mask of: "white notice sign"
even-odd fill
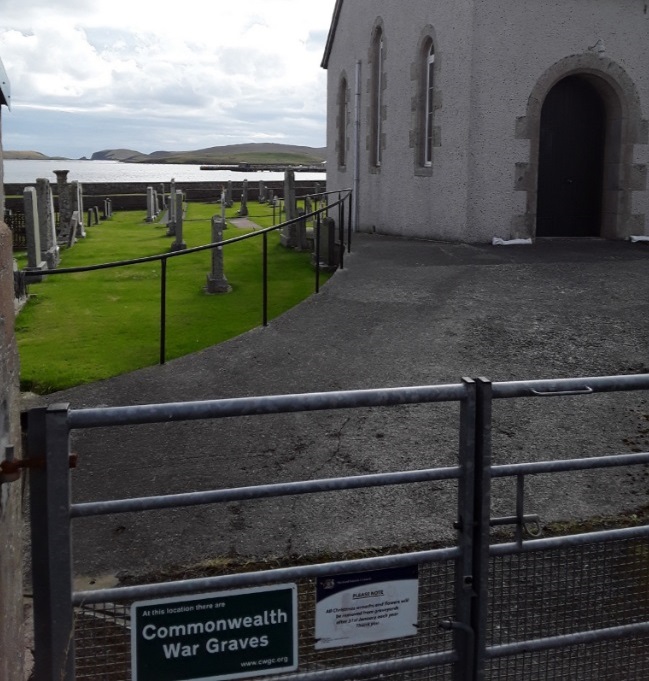
[[[317,581],[315,634],[316,640],[315,648],[320,649],[347,646],[416,635],[418,614],[418,566],[409,567],[345,574],[321,578]]]

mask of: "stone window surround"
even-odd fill
[[[347,72],[343,70],[340,75],[339,84],[337,92],[336,145],[336,154],[339,172],[345,172],[347,164],[347,155],[350,147],[349,132],[350,127],[349,90]]]
[[[435,50],[433,108],[434,112],[442,108],[442,94],[438,87],[441,62],[436,32],[432,25],[426,25],[420,33],[415,61],[411,65],[411,78],[414,94],[411,101],[411,115],[410,148],[414,150],[414,176],[432,177],[435,154],[433,150],[433,158],[431,165],[425,164],[427,88],[427,63],[431,45]],[[441,147],[441,128],[433,124],[433,149]]]
[[[371,32],[371,40],[368,55],[369,78],[367,84],[367,89],[369,96],[369,105],[367,109],[367,115],[368,133],[366,141],[369,163],[369,172],[373,174],[379,173],[381,168],[380,161],[377,157],[377,150],[385,151],[386,143],[386,136],[382,125],[386,118],[387,111],[384,98],[382,94],[386,89],[387,75],[385,68],[387,49],[383,18],[377,16]],[[377,110],[376,102],[378,98],[377,85],[380,80],[381,94],[380,110]],[[384,47],[381,51],[382,61],[380,65],[376,63],[379,56],[379,43],[381,39]],[[377,132],[380,128],[379,139],[377,139]],[[378,67],[382,67],[380,74],[378,72]]]
[[[539,78],[528,100],[526,115],[516,120],[516,139],[530,140],[529,161],[517,163],[515,170],[515,190],[526,192],[526,213],[512,218],[511,237],[534,238],[536,234],[536,222],[541,108],[550,89],[563,78],[573,75],[581,76],[597,89],[605,105],[607,122],[605,145],[602,217],[600,236],[611,239],[623,239],[633,235],[645,235],[646,218],[644,214],[632,214],[632,192],[647,190],[647,168],[645,164],[634,164],[634,146],[649,144],[649,121],[642,118],[639,95],[632,80],[622,67],[604,55],[589,52],[567,57],[554,64]]]

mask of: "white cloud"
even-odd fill
[[[0,53],[12,84],[12,117],[30,109],[30,123],[42,112],[45,128],[55,112],[66,112],[77,117],[92,114],[105,117],[101,136],[112,132],[114,140],[106,146],[128,146],[123,138],[137,127],[149,146],[141,151],[172,147],[170,138],[182,142],[183,136],[203,147],[221,143],[253,139],[275,139],[316,146],[324,145],[325,74],[319,65],[335,0],[248,0],[245,5],[223,0],[184,0],[183,4],[162,0],[154,4],[128,0],[5,0],[0,25]],[[12,124],[5,124],[5,148],[12,149]],[[60,138],[58,151],[44,153],[75,154],[63,148],[72,142]],[[85,155],[99,148],[90,136],[86,141]],[[166,138],[154,142],[153,131],[157,125]],[[35,141],[43,131],[34,130]],[[181,144],[180,148],[193,148],[192,144]],[[27,131],[20,129],[22,142]]]

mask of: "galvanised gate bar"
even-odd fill
[[[648,452],[500,465],[491,464],[491,425],[495,399],[576,397],[583,400],[594,394],[649,390],[649,375],[618,376],[493,383],[481,378],[446,385],[231,399],[211,401],[74,410],[64,404],[28,411],[28,422],[35,633],[35,679],[48,680],[131,679],[130,604],[137,601],[292,582],[297,585],[299,631],[297,671],[269,678],[340,680],[362,678],[417,679],[644,679],[649,677],[649,527],[644,525],[540,538],[540,518],[525,511],[525,480],[534,476],[649,464]],[[79,592],[73,592],[71,522],[94,516],[419,483],[434,481],[457,486],[457,543],[449,547],[236,574]],[[70,483],[70,432],[77,429],[325,410],[429,404],[434,418],[436,403],[457,403],[460,419],[456,466],[293,482],[152,497],[71,504]],[[418,565],[418,616],[417,635],[324,650],[315,649],[315,581],[326,576]],[[514,514],[504,517],[491,517],[491,484],[501,478],[513,478],[516,490]],[[513,526],[513,537],[495,542],[490,527]],[[213,679],[223,678],[215,667]]]

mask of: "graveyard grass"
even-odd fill
[[[21,390],[45,394],[110,377],[158,363],[159,357],[161,265],[160,261],[86,273],[49,276],[44,282],[29,285],[30,300],[15,321],[21,365]],[[260,325],[262,321],[262,241],[260,237],[228,245],[224,249],[224,271],[233,291],[228,294],[206,295],[203,290],[211,262],[210,250],[169,259],[167,266],[166,359],[176,358],[224,341]],[[60,267],[72,267],[141,257],[168,252],[174,238],[166,236],[166,227],[160,223],[145,223],[146,212],[116,212],[112,219],[86,229],[87,237],[63,252]],[[281,247],[277,231],[268,236],[268,318],[276,317],[313,293],[315,276],[308,253],[299,253]],[[219,205],[189,203],[183,227],[183,237],[189,248],[209,243],[211,216],[220,212]],[[264,227],[272,225],[272,208],[249,202],[249,219]],[[229,226],[224,233],[225,239],[249,232]],[[238,204],[226,214],[234,218]]]

